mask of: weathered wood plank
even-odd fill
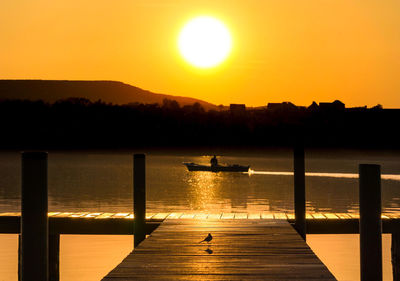
[[[341,219],[349,219],[352,217],[348,215],[349,214],[343,213],[336,213],[337,216]]]
[[[113,215],[112,218],[125,218],[129,216],[131,214],[129,213],[117,213]]]
[[[259,219],[261,218],[261,214],[259,213],[249,213],[248,215],[248,219]]]
[[[106,219],[111,217],[115,214],[113,213],[103,213],[95,217],[97,219]]]
[[[163,220],[164,219],[169,215],[171,214],[169,213],[158,213],[151,217],[153,219],[159,219]]]
[[[287,221],[273,219],[267,220],[258,218],[258,220],[231,218],[213,220],[209,218],[204,220],[192,219],[167,219],[146,239],[113,270],[103,279],[104,281],[125,280],[243,280],[336,280],[334,277]],[[206,237],[209,232],[213,235],[213,240],[209,243],[198,243]]]
[[[72,212],[62,212],[64,213],[59,213],[59,214],[52,216],[55,217],[69,217],[75,213]]]
[[[208,214],[204,213],[200,213],[196,214],[194,218],[197,219],[207,219],[208,218]]]
[[[274,218],[276,219],[280,219],[283,220],[281,219],[286,220],[287,219],[286,215],[283,213],[274,213]]]
[[[6,212],[4,213],[0,213],[0,217],[7,216],[19,216],[22,214],[19,212]]]
[[[286,213],[287,218],[290,219],[295,219],[295,215],[294,214],[290,214]]]
[[[210,214],[206,213],[187,213],[180,212],[176,213],[146,213],[146,219],[155,219],[162,220],[166,218],[174,219],[181,218],[185,218],[212,219],[229,219],[233,218],[242,219],[248,218],[249,219],[257,219],[261,218],[266,219],[287,219],[291,220],[294,219],[294,214],[288,213],[258,212],[260,213],[214,213]],[[130,219],[134,218],[133,213],[113,213],[91,212],[49,212],[47,217],[65,217],[80,218],[80,217],[101,219],[116,218],[125,218]],[[306,219],[346,219],[359,218],[359,214],[353,213],[306,213]],[[381,217],[383,220],[400,219],[400,213],[382,213]],[[18,217],[22,214],[19,212],[6,212],[0,213],[0,217]]]
[[[190,213],[185,213],[187,214],[183,214],[180,218],[181,219],[193,219],[195,215],[196,214]]]
[[[214,214],[209,214],[207,218],[210,219],[220,219],[222,215],[221,213],[212,213]]]
[[[130,221],[133,217],[132,214],[124,218],[112,217],[115,213],[103,213],[97,216],[92,213],[79,217],[70,217],[71,213],[60,213],[49,217],[49,229],[51,233],[60,234],[132,234],[132,225]],[[350,218],[344,214],[338,214],[331,215],[324,214],[328,219],[306,219],[308,234],[355,234],[359,233],[359,220]],[[3,213],[11,215],[8,216],[0,214],[0,233],[12,233],[16,234],[20,233],[20,214],[16,213]],[[383,233],[389,233],[398,232],[400,228],[400,219],[396,219],[391,216],[391,218],[383,218],[382,223]],[[194,218],[198,220],[211,220],[220,219],[222,214],[197,214]],[[155,214],[147,214],[147,223],[155,224],[148,227],[149,234],[162,219],[157,220],[153,218]],[[261,213],[252,213],[248,215],[248,220],[261,219]],[[290,223],[294,223],[294,218],[287,213],[286,218]],[[180,217],[179,213],[173,213],[174,215],[170,214],[167,218]],[[264,213],[263,218],[269,217],[270,219],[274,218],[272,213],[267,216],[268,213]]]
[[[358,213],[348,213],[347,215],[354,219],[359,219],[360,217]]]
[[[320,213],[315,213],[311,214],[314,219],[326,219],[327,217]]]
[[[264,219],[274,219],[273,213],[268,213],[264,212],[262,213],[261,214],[261,218]]]
[[[96,218],[96,217],[101,215],[103,213],[90,213],[82,217],[87,218]],[[50,214],[49,212],[49,216],[50,218]],[[56,214],[58,214],[57,212]]]
[[[171,219],[178,219],[184,214],[182,213],[172,213],[166,218]]]
[[[309,213],[306,214],[306,219],[313,219],[313,216]]]
[[[69,216],[69,217],[74,218],[80,218],[85,216],[89,214],[88,212],[83,212],[81,213],[74,213]]]
[[[336,214],[330,213],[325,213],[324,216],[328,219],[339,219],[339,218]]]
[[[155,213],[146,213],[146,219],[150,219],[154,217],[155,215]]]
[[[234,217],[234,213],[223,213],[221,217],[221,219],[233,219]]]
[[[234,216],[235,219],[246,219],[248,218],[248,214],[246,213],[235,213]]]

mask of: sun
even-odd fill
[[[190,20],[182,29],[179,35],[178,42],[178,47],[181,54],[186,61],[196,67],[203,68],[209,68],[217,66],[227,58],[232,48],[232,41],[230,33],[227,27],[222,22],[215,18],[207,16],[200,16]]]

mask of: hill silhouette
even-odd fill
[[[217,108],[217,106],[201,100],[192,98],[154,93],[131,85],[116,81],[90,81],[68,80],[0,80],[0,100],[12,99],[27,100],[41,100],[52,103],[58,100],[73,97],[86,98],[93,102],[99,100],[107,103],[111,103],[120,105],[133,103],[152,104],[157,103],[162,104],[164,99],[175,100],[181,105],[190,105],[198,102],[204,109],[208,110]]]
[[[289,103],[277,104],[269,104],[266,108],[248,109],[239,105],[232,105],[228,108],[207,111],[198,103],[181,106],[174,100],[164,99],[162,105],[134,103],[127,105],[117,105],[98,101],[92,102],[85,98],[67,98],[51,103],[41,101],[19,100],[0,100],[0,118],[2,122],[0,144],[0,149],[127,149],[142,147],[161,147],[165,148],[202,147],[240,147],[244,148],[257,147],[290,147],[299,142],[308,147],[318,147],[400,149],[400,136],[396,129],[400,121],[400,109],[384,109],[379,106],[371,108],[346,108],[339,102],[314,104],[309,107],[297,107]]]

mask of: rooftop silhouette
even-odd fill
[[[40,101],[18,100],[0,100],[0,117],[3,121],[0,147],[21,149],[36,148],[122,148],[145,147],[188,147],[233,146],[238,147],[291,146],[301,138],[306,146],[317,147],[396,148],[400,148],[400,140],[395,129],[400,122],[400,109],[384,109],[380,106],[369,108],[364,107],[346,109],[341,102],[314,104],[308,107],[298,107],[288,103],[276,104],[272,107],[246,108],[240,107],[240,115],[236,109],[221,108],[206,111],[200,103],[182,106],[175,100],[164,99],[162,103],[146,104],[137,103],[122,105],[116,105],[99,100],[94,102],[84,98],[67,98],[51,103]]]

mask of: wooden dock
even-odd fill
[[[400,280],[400,219],[398,214],[382,213],[381,198],[381,174],[379,165],[369,164],[359,164],[359,174],[360,214],[306,214],[304,155],[304,147],[296,147],[294,151],[294,214],[276,213],[247,214],[243,213],[200,214],[190,213],[169,213],[149,214],[146,209],[146,195],[145,154],[134,154],[133,192],[134,196],[133,213],[48,212],[47,187],[47,152],[22,152],[21,213],[0,213],[0,233],[15,233],[20,235],[19,242],[18,274],[21,281],[34,280],[59,280],[59,266],[60,234],[133,234],[135,249],[123,262],[106,276],[103,280],[256,280],[335,280],[335,278],[306,244],[306,234],[360,233],[360,264],[362,281],[382,281],[382,233],[392,233],[392,263],[394,280]],[[198,242],[210,232],[215,236],[211,245],[203,245]]]
[[[282,219],[207,219],[203,220],[195,219],[166,219],[155,231],[136,248],[113,270],[102,280],[106,281],[139,280],[336,280],[326,267],[312,251],[306,243],[287,221]],[[198,242],[206,237],[209,233],[213,234],[213,239],[210,244]]]

